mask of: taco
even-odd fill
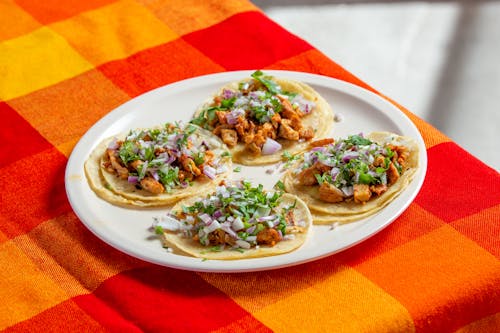
[[[335,142],[332,138],[310,143],[312,148],[301,156],[299,160],[285,173],[282,180],[285,191],[296,195],[302,199],[309,207],[313,216],[314,224],[328,224],[334,222],[344,223],[361,219],[369,216],[379,211],[397,197],[408,185],[412,180],[418,168],[418,145],[413,139],[386,132],[375,132],[365,137],[361,135],[352,135],[345,139],[341,139]]]
[[[169,223],[162,225],[161,220],[156,225],[156,232],[161,234],[165,246],[183,254],[208,259],[230,260],[270,256],[286,253],[298,248],[305,242],[311,229],[312,218],[308,209],[304,202],[295,196],[281,191],[265,192],[261,184],[253,188],[250,182],[242,181],[234,184],[223,184],[217,187],[215,191],[207,195],[189,198],[179,202],[171,209],[170,216],[175,218],[175,224]]]
[[[90,186],[98,196],[111,203],[124,206],[162,206],[170,204],[201,191],[210,191],[222,180],[230,176],[232,172],[232,163],[227,147],[219,138],[207,131],[193,124],[184,125],[168,123],[161,127],[131,130],[128,134],[121,135],[104,140],[93,150],[85,164],[85,172]]]
[[[207,100],[196,112],[191,122],[211,131],[222,139],[228,146],[232,154],[233,161],[246,165],[259,165],[268,164],[280,161],[283,151],[295,154],[307,149],[308,141],[329,136],[333,123],[333,113],[328,103],[311,87],[304,83],[287,79],[281,79],[266,75],[260,71],[255,71],[250,78],[228,84],[212,97]]]

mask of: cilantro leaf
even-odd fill
[[[155,232],[155,234],[160,235],[161,235],[165,232],[164,231],[162,227],[157,225],[154,230]]]
[[[262,71],[258,70],[251,74],[251,77],[263,84],[268,90],[270,92],[275,95],[281,93],[281,88],[276,82],[272,81],[272,77],[270,76],[265,75]]]
[[[363,137],[359,135],[350,135],[347,140],[344,141],[347,143],[349,143],[353,145],[360,146],[364,146],[372,144],[372,141]]]

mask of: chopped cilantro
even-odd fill
[[[323,177],[319,174],[314,174],[315,177],[319,185],[322,185],[324,181]]]
[[[219,252],[223,250],[223,247],[220,245],[215,245],[217,246],[213,246],[208,249],[211,252]]]
[[[286,168],[290,167],[290,166],[292,163],[300,158],[300,156],[299,154],[293,155],[288,151],[284,151],[282,154],[282,160],[286,162],[283,167]]]
[[[277,180],[279,181],[273,186],[273,188],[281,191],[285,191],[285,187],[283,182],[281,180]]]
[[[236,97],[231,97],[233,98],[227,99],[222,100],[221,105],[219,109],[229,109],[233,106],[236,99]]]
[[[363,136],[357,135],[350,135],[347,140],[344,141],[347,143],[356,146],[365,145],[369,145],[373,142],[371,140],[361,137]]]
[[[197,166],[203,164],[205,161],[205,154],[202,152],[197,152],[193,154],[193,160]]]
[[[164,231],[162,227],[157,225],[154,230],[155,232],[155,234],[159,235],[163,235]]]
[[[122,161],[126,164],[127,164],[132,161],[140,159],[139,154],[138,156],[136,146],[133,141],[125,140],[127,141],[124,141],[119,149],[119,156]]]
[[[259,82],[266,87],[268,91],[275,95],[281,93],[281,88],[277,83],[273,81],[271,76],[264,75],[263,71],[257,70],[250,76]]]
[[[373,176],[371,175],[366,173],[360,172],[359,175],[358,179],[358,183],[363,184],[373,184],[377,183],[377,179]]]

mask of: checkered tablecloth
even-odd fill
[[[76,217],[65,194],[64,177],[65,166],[75,144],[94,123],[119,105],[149,90],[183,79],[210,73],[244,69],[282,69],[322,74],[374,90],[306,42],[286,31],[248,1],[99,0],[77,1],[0,0],[0,112],[3,125],[0,136],[0,330],[38,332],[54,331],[75,332],[121,331],[184,332],[413,332],[500,332],[500,175],[462,149],[436,129],[396,104],[416,124],[425,141],[428,157],[428,171],[422,190],[411,205],[395,222],[372,238],[343,252],[310,263],[277,270],[236,274],[198,273],[157,266],[123,254],[96,238]]]

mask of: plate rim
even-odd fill
[[[82,224],[98,238],[107,244],[120,251],[138,259],[170,268],[201,272],[230,273],[261,271],[294,266],[313,261],[344,251],[372,237],[383,230],[398,218],[411,204],[420,191],[427,172],[427,152],[425,143],[419,130],[410,118],[395,105],[383,97],[365,88],[346,81],[319,74],[298,71],[280,70],[270,70],[264,69],[265,74],[302,81],[312,81],[323,86],[359,99],[372,105],[382,106],[404,121],[405,126],[413,131],[416,136],[411,136],[417,143],[419,147],[419,169],[411,184],[414,188],[405,203],[397,208],[390,218],[379,224],[374,228],[367,227],[363,236],[333,251],[323,253],[312,257],[303,255],[295,260],[283,262],[279,264],[273,263],[273,259],[280,256],[234,260],[212,260],[204,261],[200,258],[184,257],[180,260],[166,253],[167,260],[160,260],[140,252],[124,248],[119,241],[120,236],[110,237],[101,233],[90,223],[86,219],[75,199],[76,186],[69,180],[81,166],[79,171],[83,174],[83,167],[85,160],[78,161],[79,152],[95,147],[99,142],[95,138],[103,126],[109,130],[113,120],[134,112],[134,108],[144,102],[161,95],[164,90],[170,93],[187,88],[194,83],[201,85],[212,80],[224,80],[229,82],[247,77],[256,70],[246,70],[230,71],[208,74],[184,79],[154,89],[137,96],[111,110],[92,125],[77,142],[68,159],[65,170],[65,187],[70,206]],[[325,229],[329,226],[313,226],[314,229]],[[250,264],[259,262],[258,267],[254,267]],[[84,174],[83,181],[88,187],[87,181]],[[392,205],[390,204],[381,211]]]

